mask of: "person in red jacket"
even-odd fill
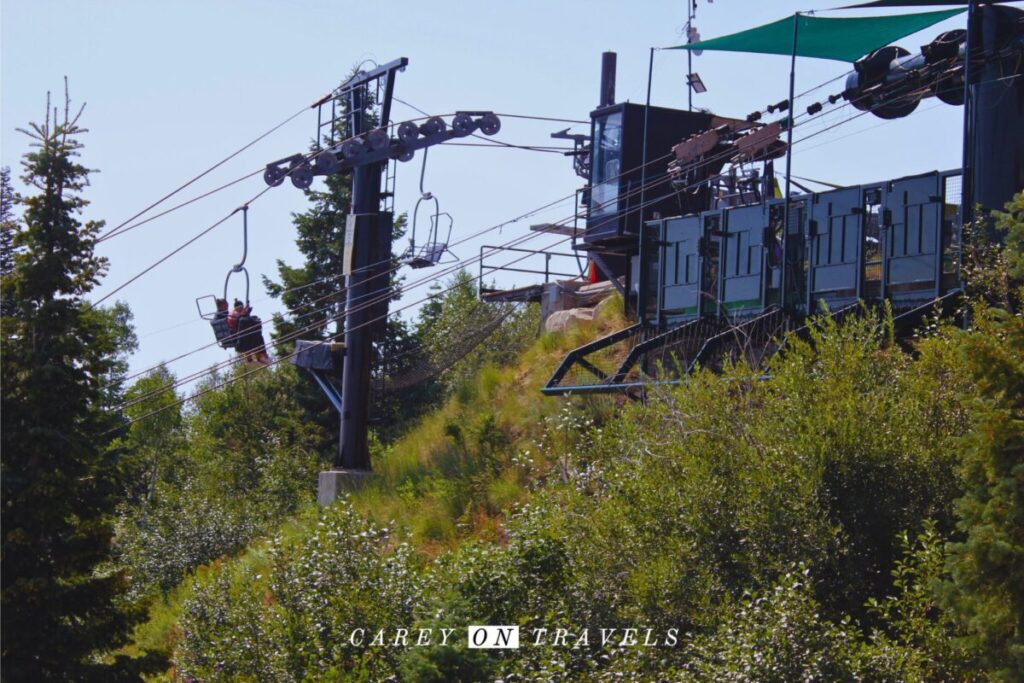
[[[239,319],[243,316],[247,316],[251,314],[251,307],[243,305],[241,301],[235,298],[233,305],[233,309],[227,316],[228,326],[231,333],[233,334],[237,333]]]
[[[252,315],[252,308],[235,298],[232,311],[228,314],[227,321],[230,332],[236,336],[236,348],[244,357],[246,363],[262,366],[270,365],[270,359],[265,347],[261,330],[262,324],[259,318]]]

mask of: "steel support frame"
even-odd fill
[[[386,160],[356,166],[353,170],[351,214],[353,230],[351,270],[346,280],[345,349],[342,374],[341,418],[339,450],[333,465],[350,470],[371,470],[368,442],[369,404],[373,338],[374,334],[373,314],[376,307],[368,304],[388,294],[389,282],[387,278],[377,276],[376,269],[371,266],[386,257],[380,253],[382,243],[390,244],[390,234],[386,242],[374,233],[381,228],[381,178]],[[407,64],[407,59],[401,58],[366,73],[358,74],[339,88],[338,97],[348,96],[350,133],[354,137],[366,133],[367,85],[375,80],[385,78],[384,98],[381,104],[380,124],[386,126],[390,116],[395,74]]]

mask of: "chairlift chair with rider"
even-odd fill
[[[225,278],[222,299],[213,294],[201,296],[195,300],[200,317],[210,322],[216,341],[222,349],[235,349],[238,353],[262,363],[267,361],[262,331],[262,320],[257,316],[253,315],[250,303],[250,277],[244,265],[248,251],[247,204],[241,208],[243,215],[243,252],[241,260],[230,269]],[[236,273],[243,273],[245,280],[244,306],[242,300],[236,299],[234,310],[229,311],[228,294],[231,277]],[[211,312],[204,312],[202,302],[212,298],[215,309]]]

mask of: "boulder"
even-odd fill
[[[549,332],[561,332],[567,329],[569,325],[577,321],[593,321],[595,314],[595,308],[573,308],[565,310],[552,312],[545,322],[545,329]]]

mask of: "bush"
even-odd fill
[[[209,680],[246,679],[276,681],[333,680],[345,675],[351,680],[380,680],[396,673],[397,648],[370,644],[376,632],[384,628],[389,640],[397,628],[409,628],[413,607],[421,598],[421,582],[415,571],[408,545],[394,543],[389,529],[375,527],[359,517],[346,500],[317,513],[311,534],[297,541],[276,537],[263,557],[200,573],[194,584],[192,596],[184,604],[181,626],[182,635],[175,662],[181,676]],[[353,630],[366,629],[362,644],[354,645]]]
[[[244,378],[202,396],[191,412],[182,416],[168,410],[165,423],[136,422],[123,442],[134,479],[129,482],[130,500],[119,509],[116,543],[118,560],[130,576],[133,596],[137,598],[155,589],[166,593],[188,573],[200,565],[237,551],[277,522],[312,501],[317,471],[322,467],[316,450],[320,437],[318,427],[302,423],[302,411],[293,399],[298,377],[290,366]],[[174,378],[162,368],[136,383],[146,397]],[[165,401],[173,394],[161,393],[137,405],[137,410],[145,410],[151,402]],[[212,374],[210,384],[222,379]]]

